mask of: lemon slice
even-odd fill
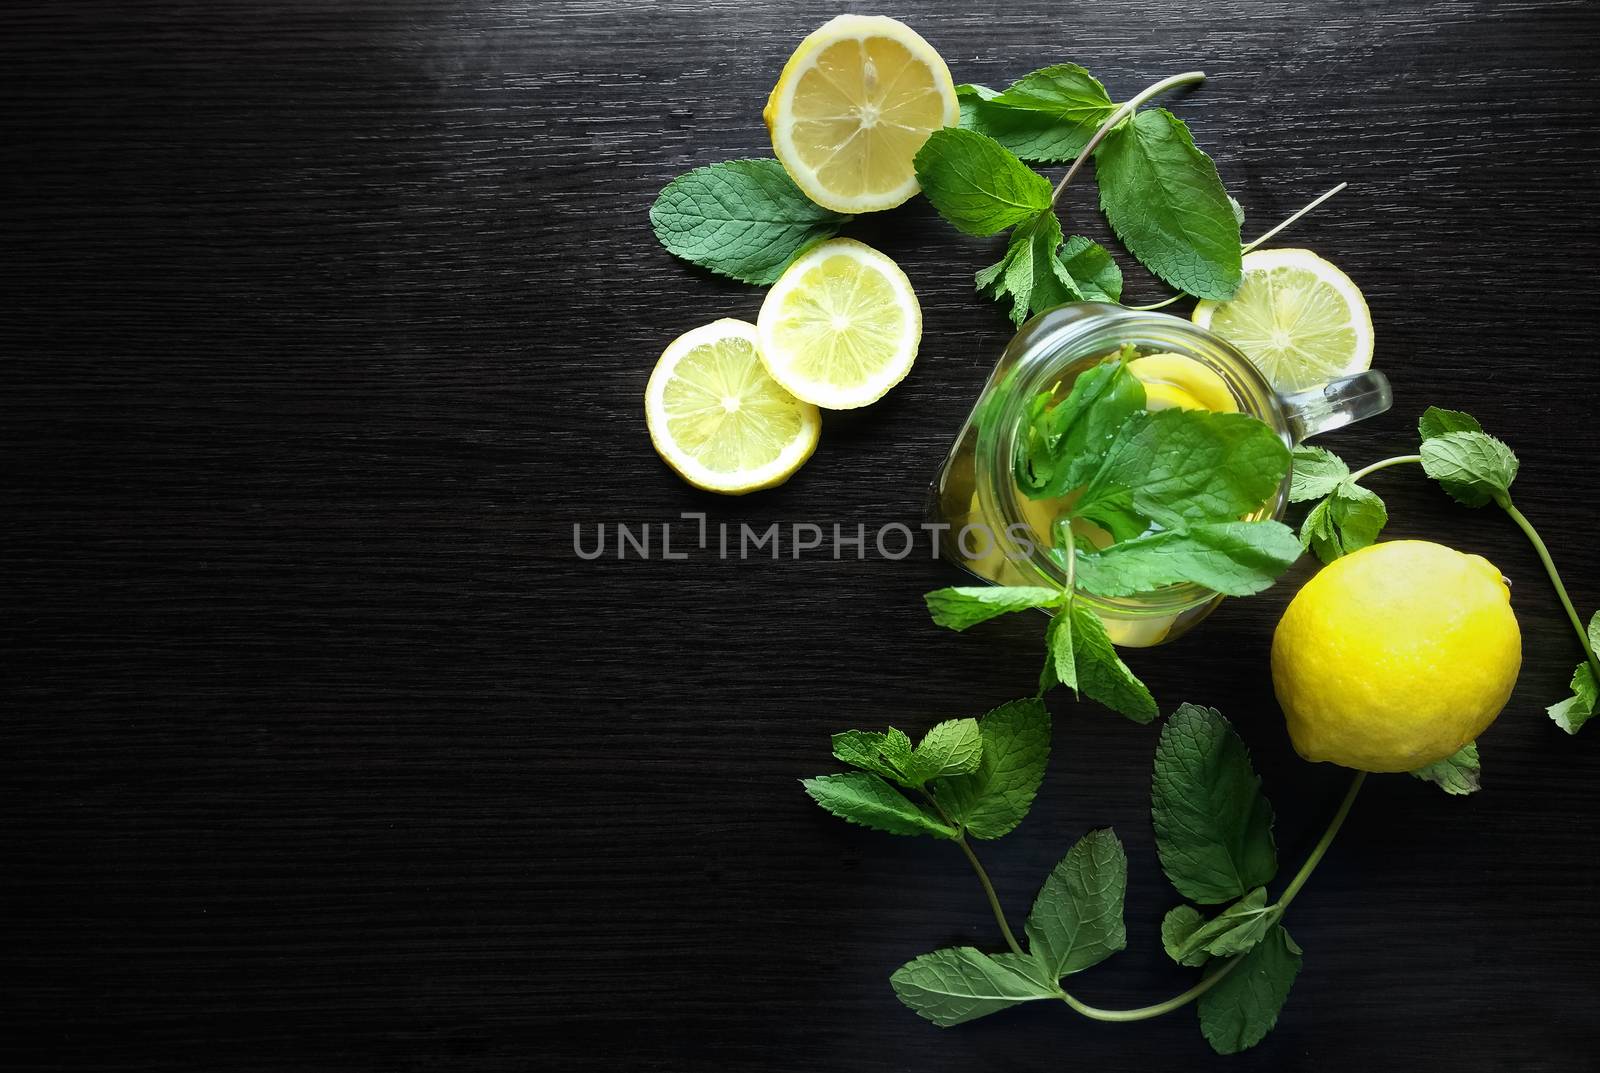
[[[880,16],[839,15],[803,39],[784,67],[763,112],[777,158],[804,193],[822,207],[849,214],[887,209],[899,205],[919,191],[912,160],[932,131],[958,123],[959,108],[952,78],[944,61],[928,42],[900,21]]]
[[[801,400],[830,409],[850,409],[873,403],[907,375],[914,361],[921,333],[921,310],[909,281],[892,259],[858,241],[837,239],[822,243],[796,260],[771,288],[759,313],[757,327],[761,359],[773,380]]]
[[[781,484],[809,458],[818,443],[821,416],[815,406],[798,400],[772,380],[758,358],[755,325],[724,318],[685,333],[668,345],[651,375],[645,394],[646,422],[653,445],[666,463],[693,486],[725,494],[741,494]]]
[[[1237,346],[1280,392],[1296,392],[1370,369],[1374,347],[1374,334],[1369,309],[1358,287],[1337,267],[1308,250],[1300,249],[1255,250],[1243,258],[1243,280],[1234,298],[1225,302],[1199,301],[1191,320]]]
[[[1145,387],[1148,409],[1155,410],[1170,408],[1201,410],[1221,413],[1238,411],[1238,404],[1221,375],[1197,360],[1177,353],[1163,352],[1135,358],[1127,363],[1127,368]]]

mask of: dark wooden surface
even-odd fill
[[[832,769],[825,735],[851,725],[922,727],[1018,696],[1036,672],[1039,623],[1021,618],[955,637],[929,625],[919,595],[954,575],[928,560],[577,561],[571,529],[707,512],[713,522],[915,523],[926,482],[1009,331],[969,281],[996,248],[955,234],[919,202],[851,230],[899,259],[921,294],[927,329],[911,378],[868,412],[828,416],[819,452],[787,487],[736,501],[695,494],[658,463],[644,434],[640,395],[656,355],[676,333],[719,316],[755,317],[761,294],[677,263],[654,244],[645,215],[656,190],[689,166],[768,152],[758,108],[792,46],[835,7],[719,0],[644,5],[426,0],[13,3],[0,7],[0,142],[6,705],[0,722],[4,1065],[19,1069],[1169,1070],[1576,1070],[1597,1062],[1596,733],[1570,740],[1545,718],[1579,655],[1532,551],[1502,516],[1454,507],[1413,470],[1373,479],[1392,509],[1391,535],[1433,537],[1488,556],[1514,581],[1526,661],[1512,704],[1483,740],[1486,790],[1459,800],[1403,776],[1370,779],[1348,827],[1290,916],[1306,965],[1275,1034],[1236,1060],[1211,1057],[1189,1011],[1136,1027],[1088,1024],[1061,1008],[1028,1008],[941,1033],[900,1007],[885,978],[904,959],[953,941],[995,946],[993,921],[954,849],[845,827],[806,801],[795,778]],[[1022,3],[897,6],[967,80],[996,83],[1063,58],[1085,62],[1122,98],[1162,75],[1200,66],[1211,81],[1174,102],[1260,230],[1338,179],[1352,188],[1290,235],[1347,268],[1369,297],[1396,410],[1329,443],[1361,462],[1408,449],[1414,417],[1429,402],[1471,409],[1521,453],[1518,500],[1544,531],[1585,613],[1600,605],[1594,500],[1597,86],[1600,10],[1586,3]],[[1058,697],[1054,762],[1031,819],[985,855],[1014,915],[1072,839],[1113,824],[1130,852],[1129,948],[1074,989],[1105,1006],[1154,1002],[1188,983],[1158,950],[1157,921],[1174,898],[1156,869],[1146,805],[1154,732]],[[1337,800],[1344,775],[1293,757],[1267,683],[1267,641],[1292,585],[1225,607],[1181,644],[1129,657],[1168,709],[1184,698],[1221,707],[1247,736],[1277,809],[1284,860],[1299,861]],[[1086,186],[1072,198],[1073,229],[1103,234]],[[1126,261],[1135,301],[1160,293]]]

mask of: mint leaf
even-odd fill
[[[1597,684],[1591,667],[1585,662],[1579,664],[1575,670],[1569,686],[1574,695],[1547,708],[1547,712],[1556,724],[1569,734],[1576,734],[1594,714],[1600,699],[1600,689]]]
[[[1073,514],[1109,524],[1130,511],[1176,530],[1197,523],[1235,520],[1265,503],[1276,491],[1289,466],[1290,453],[1274,429],[1247,414],[1171,409],[1135,415],[1120,426],[1103,462],[1072,509]]]
[[[1239,521],[1197,524],[1181,531],[1163,531],[1116,543],[1097,551],[1078,551],[1075,577],[1080,588],[1105,596],[1128,596],[1180,582],[1192,582],[1229,595],[1250,595],[1268,588],[1297,560],[1303,548],[1293,530],[1279,522],[1266,520],[1254,522]]]
[[[1266,889],[1258,887],[1207,922],[1191,909],[1192,916],[1173,910],[1163,922],[1163,942],[1169,955],[1181,965],[1198,966],[1212,956],[1226,957],[1246,952],[1259,943],[1274,922],[1274,909],[1266,904]],[[1168,919],[1172,919],[1175,913],[1179,913],[1169,929]]]
[[[1158,708],[1149,691],[1118,656],[1098,616],[1076,599],[1071,606],[1075,661],[1079,691],[1099,703],[1139,723],[1148,723],[1158,715]]]
[[[1586,658],[1575,670],[1570,685],[1574,695],[1547,708],[1547,712],[1556,723],[1569,734],[1576,734],[1593,715],[1600,700],[1600,687]],[[1587,628],[1587,640],[1591,651],[1600,656],[1600,611],[1591,618]]]
[[[1005,254],[999,262],[974,274],[978,292],[997,301],[1011,300],[1010,319],[1019,327],[1030,315],[1072,301],[1082,300],[1076,284],[1057,259],[1057,251],[1063,241],[1059,219],[1048,209],[1013,229]]]
[[[919,957],[897,969],[891,976],[891,983],[896,994],[904,1004],[926,1019],[941,1027],[948,1027],[981,1017],[1026,1001],[1059,997],[1058,989],[1045,987],[1042,983],[971,947],[945,948]]]
[[[1200,997],[1197,1007],[1202,1033],[1218,1054],[1237,1053],[1255,1045],[1273,1028],[1301,966],[1301,950],[1281,925],[1274,925],[1265,937],[1227,977]]]
[[[1055,979],[1091,967],[1127,946],[1123,914],[1127,862],[1122,846],[1110,829],[1100,829],[1083,836],[1054,868],[1038,894],[1025,925],[1031,956]]]
[[[1386,508],[1380,496],[1346,478],[1338,484],[1333,494],[1308,513],[1300,532],[1301,544],[1312,548],[1322,562],[1326,563],[1373,544],[1388,520]]]
[[[914,158],[915,170],[923,193],[945,219],[965,233],[984,237],[1031,219],[1050,208],[1052,189],[1048,181],[1021,162],[1015,155],[988,136],[957,128],[944,128],[931,134]]]
[[[968,587],[951,587],[927,593],[924,598],[933,620],[938,625],[960,631],[1010,612],[1053,606],[1063,598],[1061,590],[1045,587],[1015,586],[972,586]]]
[[[1321,498],[1330,494],[1349,476],[1348,467],[1339,457],[1320,447],[1312,446],[1298,446],[1292,452],[1290,502],[1302,502]]]
[[[1079,487],[1097,471],[1123,423],[1146,407],[1145,387],[1120,359],[1113,359],[1088,369],[1077,377],[1068,395],[1052,408],[1047,392],[1035,399],[1037,413],[1024,432],[1016,461],[1015,481],[1019,489],[1031,499],[1056,499]]]
[[[1436,784],[1448,794],[1462,795],[1474,792],[1481,788],[1479,753],[1475,742],[1469,742],[1453,755],[1411,772],[1413,776]]]
[[[1481,507],[1492,500],[1503,505],[1509,501],[1509,488],[1517,473],[1519,463],[1509,447],[1499,440],[1480,432],[1461,431],[1445,433],[1423,440],[1420,451],[1423,468],[1456,500],[1470,507]]]
[[[1463,412],[1429,406],[1419,418],[1419,433],[1423,440],[1435,438],[1454,432],[1483,432],[1482,426],[1474,417]]]
[[[878,775],[863,771],[856,771],[801,780],[806,793],[827,811],[849,822],[898,835],[931,835],[944,838],[955,838],[957,832],[911,801]]]
[[[811,245],[833,236],[850,217],[819,207],[804,196],[776,159],[735,160],[692,170],[669,183],[658,196],[649,213],[656,237],[672,254],[713,271],[751,284],[771,285],[792,260]]]
[[[1169,957],[1179,964],[1189,967],[1199,967],[1210,957],[1204,950],[1191,947],[1189,941],[1196,931],[1205,924],[1205,917],[1192,906],[1184,904],[1175,907],[1164,916],[1161,928],[1163,946]]]
[[[998,838],[1015,828],[1026,815],[1043,777],[1050,748],[1050,716],[1044,704],[1036,699],[1011,701],[992,710],[980,719],[981,753],[978,766],[971,774],[939,779],[932,790],[946,813],[972,836],[981,839]]]
[[[891,726],[885,733],[880,748],[885,761],[901,772],[906,771],[909,767],[913,750],[911,741],[905,733]]]
[[[1045,634],[1046,654],[1045,666],[1041,673],[1039,695],[1041,696],[1057,685],[1065,685],[1078,694],[1076,662],[1072,624],[1072,615],[1067,610],[1062,610],[1052,617]]]
[[[1233,297],[1241,281],[1240,226],[1212,160],[1196,147],[1186,125],[1162,108],[1141,111],[1109,134],[1094,153],[1103,209],[1118,237],[1149,270],[1170,285],[1196,297],[1223,300]]]
[[[912,785],[919,787],[931,779],[967,774],[977,770],[981,756],[981,734],[978,721],[970,718],[943,721],[930,729],[914,750],[907,774]]]
[[[1074,236],[1067,240],[1058,257],[1061,266],[1073,280],[1082,300],[1114,303],[1120,302],[1124,277],[1120,268],[1110,254],[1101,245],[1081,236]]]
[[[1277,868],[1270,806],[1260,791],[1260,781],[1251,767],[1247,750],[1230,725],[1216,710],[1184,703],[1163,726],[1156,753],[1152,789],[1152,818],[1161,866],[1177,891],[1201,905],[1231,901],[1272,880]]]
[[[833,735],[831,741],[835,758],[854,767],[869,771],[905,785],[904,770],[888,757],[888,735],[884,733],[852,730]]]
[[[1000,93],[981,86],[963,85],[955,87],[961,109],[961,126],[989,135],[1023,159],[1041,163],[1062,163],[1074,159],[1115,108],[1103,86],[1079,65],[1066,63],[1031,72]]]

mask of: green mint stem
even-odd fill
[[[1312,201],[1269,230],[1250,242],[1242,246],[1242,252],[1249,252],[1272,238],[1348,186],[1348,182],[1341,182]],[[1136,311],[1155,311],[1177,302],[1188,296],[1180,292],[1158,302],[1146,305],[1126,307]]]
[[[1061,996],[1064,1002],[1080,1014],[1101,1021],[1128,1022],[1158,1017],[1187,1005],[1219,983],[1244,959],[1245,955],[1237,955],[1187,990],[1161,1003],[1132,1009],[1111,1010],[1090,1006],[1063,992]],[[1273,907],[1275,919],[1280,918],[1321,861],[1347,817],[1366,776],[1367,772],[1357,772],[1342,801],[1318,842]]]
[[[1069,519],[1065,524],[1059,526],[1059,531],[1064,541],[1064,549],[1066,561],[1066,578],[1065,591],[1066,595],[1061,613],[1070,613],[1075,593],[1075,535],[1072,529],[1072,524]]]
[[[990,879],[963,834],[955,840],[969,861],[982,887],[1004,938],[1011,951],[1021,956],[1025,956],[1024,952],[1010,928]]]
[[[1245,958],[1241,955],[1231,959],[1215,971],[1187,990],[1163,1002],[1144,1007],[1119,1010],[1104,1009],[1088,1005],[1063,992],[1061,996],[1064,1002],[1075,1011],[1092,1019],[1110,1022],[1130,1022],[1154,1018],[1179,1009],[1198,998],[1228,976]]]
[[[1406,463],[1421,463],[1421,456],[1417,454],[1390,457],[1358,470],[1351,474],[1349,479],[1353,482],[1357,482],[1362,478],[1369,474],[1391,466]]]
[[[1026,956],[1009,925],[990,878],[968,842],[959,825],[955,823],[932,794],[924,791],[923,795],[946,823],[957,829],[958,833],[954,840],[968,860],[982,887],[1003,936],[1010,950],[1020,956]]]
[[[1600,681],[1600,661],[1591,645],[1586,631],[1576,612],[1546,545],[1526,517],[1507,498],[1499,504],[1532,543],[1555,589],[1559,599],[1579,639],[1589,665],[1597,681]]]
[[[1168,77],[1150,86],[1119,107],[1102,125],[1084,147],[1055,188],[1051,201],[1052,207],[1058,202],[1062,194],[1084,163],[1110,131],[1135,112],[1140,105],[1163,92],[1181,85],[1202,82],[1206,77],[1203,71],[1192,71]]]
[[[1296,222],[1302,217],[1313,210],[1348,186],[1348,182],[1341,182],[1327,191],[1275,226],[1242,247],[1242,252],[1248,253],[1267,241]]]
[[[1319,864],[1349,814],[1354,801],[1366,778],[1367,772],[1357,771],[1341,803],[1322,836],[1298,871],[1278,899],[1274,908],[1280,918]]]

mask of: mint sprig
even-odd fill
[[[1038,701],[1018,701],[980,719],[982,756],[978,770],[951,779],[935,778],[922,790],[932,810],[955,827],[954,839],[977,876],[1007,949],[991,953],[974,946],[949,947],[918,956],[895,970],[889,981],[898,998],[918,1015],[941,1027],[954,1026],[1029,1002],[1054,1000],[1091,1019],[1116,1022],[1144,1021],[1195,1003],[1202,1033],[1218,1053],[1231,1053],[1255,1045],[1275,1024],[1300,967],[1301,954],[1280,923],[1343,824],[1366,775],[1358,773],[1315,848],[1274,902],[1265,888],[1277,869],[1270,838],[1270,814],[1241,742],[1218,712],[1185,704],[1173,715],[1157,750],[1151,802],[1163,867],[1177,885],[1229,904],[1210,918],[1190,904],[1177,907],[1162,921],[1160,942],[1178,964],[1207,970],[1198,983],[1168,1000],[1132,1009],[1105,1009],[1083,1002],[1064,986],[1067,977],[1094,968],[1128,945],[1124,911],[1128,863],[1121,843],[1110,829],[1093,830],[1078,840],[1044,880],[1019,936],[1011,929],[989,876],[965,838],[977,833],[972,805],[995,799],[994,787],[1010,782],[1004,772],[1025,768],[1026,798],[1008,803],[1010,826],[1026,812],[1048,747],[1048,718]],[[902,748],[903,734],[853,731],[834,737],[834,753],[860,761],[903,765],[921,749],[942,753],[944,740],[965,740],[969,735],[957,719],[931,731],[916,749]],[[1219,877],[1222,860],[1238,882]],[[1247,890],[1240,875],[1262,879]],[[1018,749],[1017,742],[1037,736],[1033,743]]]

